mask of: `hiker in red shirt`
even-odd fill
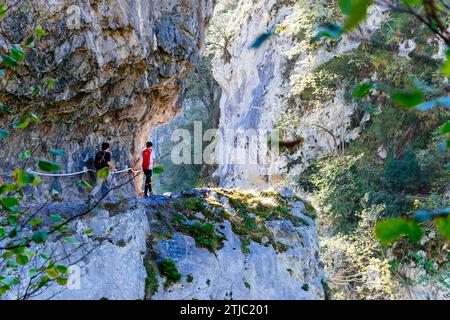
[[[147,142],[146,146],[148,146],[143,151],[141,155],[142,161],[142,169],[144,173],[145,177],[145,182],[144,197],[147,198],[148,196],[153,194],[152,191],[152,179],[151,179],[154,166],[156,166],[156,160],[155,153],[152,148],[153,146],[152,142]],[[136,162],[136,165],[139,160],[139,158]]]

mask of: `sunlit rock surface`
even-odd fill
[[[265,223],[269,235],[277,243],[282,243],[285,247],[274,248],[266,236],[260,243],[251,241],[247,252],[243,252],[240,237],[234,232],[231,224],[237,212],[219,222],[212,220],[205,215],[194,211],[183,211],[189,222],[214,223],[217,232],[224,235],[223,246],[213,252],[197,245],[196,240],[188,234],[174,230],[173,214],[178,212],[175,202],[187,203],[196,199],[204,199],[213,193],[209,190],[194,191],[182,195],[178,194],[171,197],[157,196],[150,199],[125,199],[112,203],[106,203],[104,208],[96,210],[73,225],[76,230],[78,242],[89,239],[94,241],[71,255],[69,260],[60,262],[71,266],[79,273],[69,278],[69,287],[53,285],[32,298],[39,299],[203,299],[324,299],[324,293],[321,282],[323,275],[322,266],[318,259],[318,246],[315,221],[307,216],[303,202],[296,200],[287,200],[286,205],[293,217],[301,218],[301,224],[290,219],[267,219]],[[158,288],[153,296],[146,294],[146,279],[149,275],[143,262],[150,260],[156,265],[164,259],[172,259],[182,277],[179,281],[166,287],[164,283],[168,279],[159,272],[152,279]],[[63,210],[70,215],[76,214],[83,210],[83,204],[54,204],[49,210],[56,211]],[[67,244],[64,249],[70,253],[75,247]],[[13,290],[6,298],[13,298],[17,290]],[[93,233],[87,235],[82,232],[93,228]],[[223,204],[228,203],[222,198]]]
[[[191,237],[180,234],[176,234],[173,239],[160,241],[156,248],[163,255],[176,261],[181,274],[192,275],[193,279],[191,283],[184,281],[166,290],[160,290],[153,299],[271,299],[298,300],[323,299],[324,295],[321,280],[322,275],[318,259],[317,236],[313,227],[294,227],[290,221],[271,222],[267,225],[278,241],[284,242],[292,247],[285,252],[277,252],[270,246],[266,246],[253,242],[249,245],[250,253],[245,255],[240,248],[241,244],[239,238],[233,233],[229,221],[224,224],[224,230],[227,240],[224,247],[214,255],[204,249],[195,247],[195,241]]]
[[[300,99],[293,93],[297,83],[307,76],[315,68],[337,56],[358,48],[362,39],[375,31],[387,15],[383,9],[374,6],[370,8],[367,23],[361,26],[361,34],[346,36],[335,46],[319,46],[313,50],[309,46],[309,39],[300,38],[295,35],[307,12],[307,2],[252,1],[244,0],[239,3],[225,29],[234,36],[228,48],[230,57],[229,61],[217,55],[214,63],[214,77],[222,88],[220,129],[223,137],[227,131],[252,130],[261,138],[261,134],[279,127],[281,140],[290,141],[299,139],[303,141],[300,147],[294,150],[293,154],[274,155],[266,156],[267,138],[263,137],[256,150],[251,148],[256,144],[252,139],[222,139],[215,156],[219,166],[215,173],[221,182],[221,186],[260,187],[272,185],[283,185],[287,176],[295,176],[307,166],[308,160],[317,158],[335,151],[341,143],[355,139],[359,134],[359,126],[355,126],[354,105],[345,101],[343,86],[332,99],[311,109],[305,109]],[[258,37],[270,31],[272,35],[257,48],[252,47]],[[296,105],[296,112],[291,116],[280,118],[289,105]],[[236,155],[247,154],[249,158],[244,162],[234,161]],[[287,126],[285,118],[291,120],[298,117],[296,124]],[[319,6],[315,10],[320,13]]]

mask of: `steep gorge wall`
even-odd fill
[[[268,157],[265,163],[259,160],[265,155],[252,152],[249,156],[253,164],[232,164],[231,158],[236,150],[248,150],[251,143],[245,139],[225,141],[216,151],[216,156],[219,166],[215,174],[221,179],[221,186],[256,187],[285,184],[288,177],[299,173],[308,165],[308,161],[333,152],[343,143],[355,139],[359,133],[358,122],[368,120],[356,118],[357,125],[355,126],[354,105],[344,100],[344,87],[324,101],[315,101],[313,106],[307,104],[301,94],[310,83],[309,74],[320,65],[359,46],[362,39],[375,31],[387,16],[384,10],[375,6],[370,8],[370,15],[367,22],[356,35],[345,36],[337,45],[313,45],[309,43],[309,36],[318,24],[337,19],[338,14],[334,12],[336,4],[328,1],[258,1],[242,0],[234,11],[226,27],[227,31],[233,34],[232,40],[226,49],[230,57],[229,61],[218,54],[213,62],[215,79],[222,87],[220,132],[240,129],[270,131],[276,129],[280,130],[280,140],[289,142],[297,140],[301,142],[300,146],[286,152],[281,152],[278,156]],[[270,37],[257,48],[251,46],[259,36],[270,32]]]
[[[3,103],[14,105],[14,116],[0,118],[0,128],[11,129],[23,114],[33,112],[41,118],[42,122],[21,130],[13,130],[10,140],[0,149],[0,171],[6,173],[18,165],[33,167],[34,163],[21,163],[18,159],[22,151],[28,149],[33,151],[32,160],[49,157],[48,149],[66,150],[61,172],[83,171],[103,140],[112,143],[113,161],[121,168],[130,166],[132,158],[137,155],[155,125],[170,120],[179,110],[179,100],[185,79],[199,59],[204,46],[204,33],[212,12],[214,1],[206,0],[145,1],[135,0],[89,0],[73,2],[62,0],[47,3],[32,0],[28,9],[14,12],[1,22],[0,47],[5,52],[25,41],[37,25],[46,30],[46,34],[29,52],[24,65],[10,81],[1,80],[4,87],[0,93]],[[43,188],[50,184],[57,190],[64,189],[74,181],[46,179]],[[45,88],[50,79],[57,79],[51,90]],[[43,89],[38,93],[32,93],[37,86]]]

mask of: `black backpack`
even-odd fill
[[[108,165],[105,159],[106,152],[104,151],[100,151],[96,154],[94,162],[94,166],[96,170],[100,170],[108,166]]]

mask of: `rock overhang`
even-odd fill
[[[16,118],[33,111],[42,121],[23,130],[14,130],[7,144],[0,151],[0,155],[4,160],[0,167],[5,172],[23,164],[18,160],[22,151],[28,149],[33,150],[33,160],[48,157],[48,149],[66,150],[66,155],[61,161],[61,171],[70,172],[82,170],[88,165],[102,141],[109,141],[113,146],[113,160],[119,168],[129,167],[133,159],[140,151],[156,124],[168,121],[179,112],[184,82],[199,59],[203,50],[205,31],[214,6],[213,0],[135,2],[130,0],[85,2],[74,4],[66,0],[57,1],[46,5],[36,0],[30,2],[30,8],[20,13],[7,16],[3,23],[3,40],[0,45],[6,50],[18,45],[28,52],[23,66],[8,81],[2,80],[6,87],[0,93],[2,102],[14,105],[15,117],[2,117],[1,126],[6,128],[11,127]],[[34,45],[27,49],[22,45],[26,38],[38,26],[46,31]],[[67,189],[73,181],[68,182],[45,179],[42,188]],[[78,193],[76,189],[71,188],[73,196]],[[52,86],[47,86],[50,81],[54,82]]]

